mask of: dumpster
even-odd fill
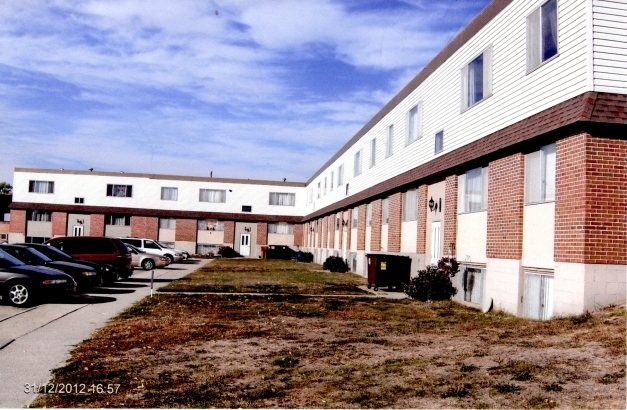
[[[403,285],[409,283],[411,267],[411,258],[407,256],[380,254],[367,254],[368,272],[368,288],[374,287],[374,290],[377,291],[379,287],[387,286],[391,290],[393,286],[397,291],[403,291]]]

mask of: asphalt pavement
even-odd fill
[[[40,386],[50,380],[52,369],[62,366],[69,359],[71,350],[109,320],[139,300],[151,294],[150,283],[151,271],[136,270],[130,278],[104,287],[95,289],[86,294],[77,294],[68,299],[41,304],[27,309],[11,307],[0,303],[0,408],[18,408],[30,404],[36,397],[31,386],[35,385]],[[164,269],[155,269],[153,291],[188,274],[208,262],[208,260],[193,260],[182,263],[174,264]]]

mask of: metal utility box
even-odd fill
[[[387,286],[390,291],[393,286],[398,291],[403,291],[403,284],[409,283],[411,270],[411,258],[407,256],[403,256],[382,254],[367,254],[368,272],[368,288],[374,287],[375,292],[380,287]]]

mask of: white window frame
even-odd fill
[[[417,189],[412,189],[407,191],[403,194],[403,198],[402,221],[405,222],[412,221],[416,221],[418,212],[417,207]]]
[[[461,108],[462,112],[470,108],[483,101],[492,95],[493,87],[493,80],[492,45],[489,46],[476,56],[461,69]],[[476,100],[471,94],[476,85],[476,81],[473,81],[473,74],[480,75],[481,81],[481,98]],[[482,69],[480,74],[472,69],[472,65],[480,58],[482,59]]]
[[[525,204],[528,205],[555,201],[556,175],[556,143],[543,146],[540,150],[525,155]]]
[[[370,164],[370,168],[374,167],[376,164],[376,138],[373,138],[371,141],[371,147]]]
[[[226,203],[226,190],[208,189],[202,189],[202,187],[199,191],[199,202],[218,203]]]
[[[360,150],[354,153],[354,176],[355,177],[359,176],[362,172],[362,150]]]
[[[284,222],[278,222],[274,223],[268,223],[268,233],[270,234],[274,234],[293,235],[294,233],[294,225],[290,223]]]
[[[324,177],[324,184],[323,191],[323,195],[326,195],[327,191],[327,177]]]
[[[386,157],[389,157],[393,155],[394,151],[394,125],[392,124],[388,127],[387,134],[387,135]]]
[[[49,181],[29,180],[29,193],[35,193],[54,194],[54,181]]]
[[[458,214],[470,213],[487,211],[488,201],[488,189],[489,171],[488,167],[479,167],[469,170],[458,177]]]
[[[295,206],[295,193],[269,192],[269,205],[276,206]]]
[[[421,100],[420,102],[411,108],[406,114],[406,146],[416,141],[422,137],[422,110],[423,112],[422,106],[423,104]]]
[[[176,187],[161,187],[161,200],[165,200],[176,201],[178,200],[178,188]]]
[[[334,185],[334,171],[331,171],[330,176],[330,188],[329,190],[330,192],[333,191]]]
[[[320,199],[321,197],[321,183],[322,182],[318,181],[317,186],[317,199]]]
[[[388,197],[382,200],[382,225],[388,225],[389,219],[389,197]]]
[[[338,187],[343,185],[344,166],[344,164],[342,164],[338,166],[337,181],[338,181],[337,184]]]
[[[175,230],[176,228],[176,219],[174,218],[159,218],[159,229]]]
[[[434,145],[434,154],[437,154],[443,151],[444,137],[444,130],[442,130],[435,134]],[[438,143],[439,140],[439,144]],[[439,149],[438,148],[439,145]]]
[[[555,58],[559,55],[560,51],[559,42],[559,2],[556,0],[547,0],[535,9],[526,17],[526,62],[527,74]],[[545,58],[545,49],[546,45],[544,41],[547,37],[545,30],[545,21],[544,14],[545,8],[551,2],[555,3],[555,34],[553,40],[555,43],[555,53]]]

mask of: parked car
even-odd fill
[[[74,258],[70,255],[54,247],[47,244],[36,244],[32,243],[26,244],[21,244],[32,248],[38,251],[54,261],[59,261],[72,262],[91,267],[100,274],[103,282],[108,283],[116,280],[117,276],[113,270],[111,265],[104,263]]]
[[[145,238],[125,237],[119,239],[126,244],[130,244],[134,246],[138,249],[144,252],[149,252],[161,255],[169,259],[170,263],[179,262],[184,259],[183,251],[178,250],[167,247],[155,240]]]
[[[125,244],[118,239],[107,237],[77,236],[71,237],[56,237],[45,242],[45,243],[55,247],[75,258],[110,264],[116,277],[126,278],[132,275],[133,270],[131,254]]]
[[[266,252],[266,259],[275,259],[290,260],[296,258],[296,252],[288,246],[284,245],[269,245]]]
[[[35,301],[50,297],[59,297],[71,295],[76,289],[76,282],[68,275],[58,270],[43,266],[37,266],[27,265],[0,249],[0,292],[3,302],[16,307],[26,307],[32,305]]]
[[[0,248],[27,265],[44,266],[59,270],[71,276],[77,284],[79,290],[89,289],[101,284],[101,278],[93,268],[76,263],[60,261],[54,261],[43,254],[34,249],[24,245],[6,244],[0,244]]]
[[[130,251],[132,256],[132,265],[135,267],[141,267],[145,270],[150,270],[155,268],[159,268],[166,267],[169,263],[169,259],[163,256],[156,254],[152,253],[144,252],[132,245],[127,243],[125,244]]]

